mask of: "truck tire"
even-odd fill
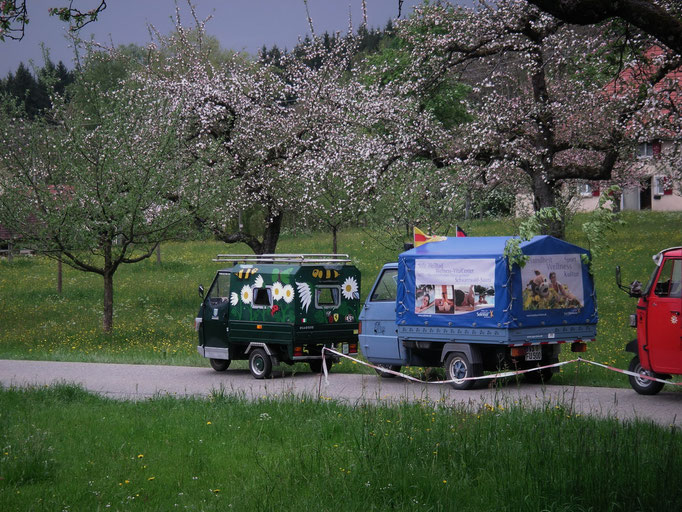
[[[309,361],[309,365],[312,373],[323,373],[323,364],[322,359],[318,360],[313,360]],[[325,362],[328,372],[331,368],[334,362],[330,358],[326,358]]]
[[[632,387],[637,393],[644,395],[655,395],[663,388],[664,384],[659,382],[649,380],[644,378],[629,376],[629,380]],[[630,363],[629,368],[630,372],[647,375],[653,377],[660,378],[660,376],[653,372],[644,369],[641,364],[638,356],[635,356]]]
[[[261,379],[270,378],[272,371],[272,361],[269,355],[261,348],[256,348],[249,354],[249,368],[253,377],[257,379]]]
[[[551,368],[545,368],[547,369],[538,370],[530,372],[523,374],[524,380],[531,384],[538,384],[547,383],[552,379],[553,373]],[[551,364],[543,361],[541,365]]]
[[[399,372],[401,370],[401,366],[399,365],[395,365],[377,364],[376,366],[380,368],[385,368],[391,370],[395,372]],[[379,369],[375,369],[376,372],[380,377],[385,378],[394,378],[397,376],[396,375],[386,372],[384,372]]]
[[[231,362],[230,360],[209,358],[210,366],[216,371],[221,372],[227,370]]]
[[[445,361],[445,370],[448,380],[453,380],[479,376],[480,372],[474,369],[474,365],[469,360],[465,354],[457,352],[449,353]],[[469,381],[455,382],[451,382],[451,386],[457,390],[466,390],[472,388],[476,381],[468,380]]]

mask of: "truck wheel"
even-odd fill
[[[659,382],[653,381],[639,377],[629,376],[629,380],[632,387],[637,393],[644,395],[655,395],[663,388],[664,384]],[[630,372],[647,375],[653,377],[659,377],[656,373],[644,369],[641,364],[638,356],[635,356],[630,363],[629,368]]]
[[[478,376],[473,365],[463,353],[450,353],[445,360],[445,370],[448,380],[455,380]],[[451,385],[454,389],[461,390],[466,390],[471,388],[476,381],[468,380],[469,381],[457,382],[452,382]]]
[[[211,358],[210,360],[209,358],[210,366],[216,371],[221,372],[227,370],[231,362],[230,360],[219,359],[215,359]]]
[[[309,365],[312,373],[323,373],[322,365],[323,367],[322,359],[317,360],[313,360],[309,361]],[[331,359],[328,358],[324,360],[328,371],[332,368],[333,362]]]
[[[539,370],[523,374],[524,380],[529,383],[534,384],[539,384],[546,383],[550,381],[553,375],[553,373],[549,367],[545,369]]]
[[[393,371],[398,372],[402,369],[400,365],[393,365],[377,364],[376,366],[380,368],[385,368]],[[376,372],[380,377],[385,378],[394,378],[397,376],[390,373],[384,372],[379,369],[375,369]]]
[[[249,368],[254,378],[259,379],[269,378],[271,376],[272,368],[272,363],[271,359],[263,349],[257,348],[250,353],[249,360]]]

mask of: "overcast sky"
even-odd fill
[[[200,18],[214,16],[207,26],[207,32],[217,37],[225,49],[242,50],[255,54],[263,45],[291,49],[302,36],[310,33],[303,0],[194,0]],[[20,62],[28,63],[31,59],[39,68],[43,63],[41,42],[48,48],[53,62],[63,61],[69,68],[73,68],[74,54],[66,35],[68,24],[48,15],[48,7],[63,6],[69,3],[65,0],[27,0],[29,19],[24,38],[20,41],[7,40],[0,43],[0,78],[15,71]],[[106,10],[101,13],[99,19],[83,28],[80,35],[87,40],[92,34],[98,42],[117,45],[132,43],[143,45],[151,41],[147,27],[150,23],[163,33],[167,33],[173,29],[172,17],[175,11],[174,0],[108,0]],[[317,33],[347,30],[350,15],[356,30],[362,20],[362,0],[308,0],[308,6]],[[383,28],[388,20],[398,16],[398,0],[366,0],[369,27]],[[404,0],[402,17],[406,16],[423,0]],[[97,0],[74,0],[74,6],[84,10],[98,4]],[[185,0],[177,0],[183,12],[188,13]],[[192,20],[186,15],[186,25],[191,25]]]

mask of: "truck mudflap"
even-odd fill
[[[230,360],[229,349],[225,347],[215,347],[198,345],[197,350],[200,356],[211,359]]]
[[[447,343],[443,345],[440,358],[441,363],[444,362],[449,353],[456,352],[463,353],[472,364],[482,364],[483,360],[480,351],[476,346],[465,343]]]

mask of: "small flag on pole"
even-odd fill
[[[467,236],[463,229],[462,229],[458,226],[456,226],[456,237],[465,237]]]
[[[433,242],[444,241],[448,237],[442,236],[432,236],[426,234],[416,227],[414,227],[414,247],[418,247],[426,243]]]

